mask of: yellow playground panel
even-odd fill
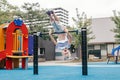
[[[5,35],[6,37],[5,32],[5,27],[9,25],[6,23],[1,25],[0,26],[0,51],[3,51],[5,47]]]
[[[23,53],[23,35],[20,30],[16,30],[13,34],[14,40],[13,39],[14,42],[13,47],[13,51],[11,51],[15,54],[18,54]]]

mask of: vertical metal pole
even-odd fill
[[[38,74],[38,38],[37,34],[34,33],[33,37],[34,41],[33,39],[34,43],[34,49],[33,47],[34,52],[34,56],[33,59],[34,57],[33,61],[33,65],[34,69],[33,68],[34,72],[33,70],[35,76],[36,75]]]
[[[87,35],[86,37],[87,33],[87,29],[86,28],[82,28],[81,31],[82,42],[81,46],[82,50],[82,75],[87,75],[88,74],[87,65]]]

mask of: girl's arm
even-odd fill
[[[60,22],[60,20],[56,14],[55,15],[54,11],[52,11],[55,21],[56,21]]]
[[[50,37],[52,42],[56,45],[57,43],[55,39],[54,38],[51,33],[52,33],[52,30],[49,31],[49,35]]]
[[[64,30],[67,34],[67,38],[68,38],[70,44],[72,41],[72,35],[67,31],[69,30],[65,28]]]

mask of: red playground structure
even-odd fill
[[[19,62],[22,62],[22,67],[23,69],[27,69],[28,65],[28,58],[33,56],[28,56],[28,30],[26,26],[21,19],[16,19],[7,26],[9,27],[0,26],[0,41],[3,41],[1,42],[0,43],[0,68],[6,68],[8,70],[15,69],[13,68],[18,68],[19,66]]]

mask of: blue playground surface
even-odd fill
[[[0,80],[120,80],[120,63],[116,64],[112,63],[107,64],[104,62],[99,62],[95,63],[87,63],[89,64],[88,67],[88,74],[87,76],[83,76],[82,73],[82,69],[81,65],[73,66],[61,66],[63,65],[59,66],[39,66],[39,74],[37,75],[33,75],[33,66],[28,66],[30,67],[26,70],[22,70],[21,68],[12,70],[8,70],[0,69]]]

